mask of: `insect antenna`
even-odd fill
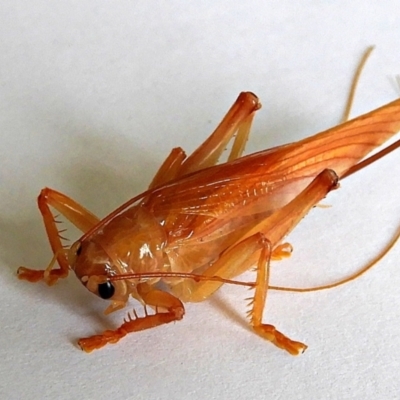
[[[191,273],[171,272],[148,272],[144,273],[134,273],[120,274],[106,277],[107,281],[114,281],[130,279],[134,279],[141,280],[155,278],[181,278],[192,279],[197,282],[204,281],[211,281],[222,282],[222,283],[249,287],[254,288],[256,283],[252,282],[247,282],[235,280],[227,279],[217,276],[209,276],[198,274]]]
[[[341,122],[345,122],[349,120],[349,118],[354,99],[355,94],[360,77],[362,72],[369,57],[374,49],[374,46],[369,46],[363,55],[353,77],[352,83],[343,115]]]
[[[362,268],[353,274],[336,282],[329,284],[314,287],[304,288],[287,287],[275,286],[269,286],[269,289],[274,290],[284,291],[291,292],[311,292],[329,289],[337,287],[352,281],[358,278],[372,268],[376,264],[391,250],[398,240],[400,236],[400,228],[399,226],[392,238],[383,250],[372,260],[366,265]]]

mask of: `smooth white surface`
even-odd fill
[[[63,191],[101,216],[144,189],[170,148],[179,145],[190,152],[211,132],[241,90],[252,90],[260,96],[264,108],[258,113],[248,148],[248,152],[302,138],[338,123],[354,68],[368,44],[377,46],[363,74],[353,110],[353,116],[385,104],[400,94],[393,77],[400,72],[400,9],[397,1],[203,1],[137,2],[18,0],[3,2],[0,15],[0,268],[1,331],[0,338],[0,399],[398,399],[400,395],[400,287],[399,245],[364,278],[336,290],[302,295],[270,292],[265,319],[292,337],[306,342],[310,348],[300,358],[293,358],[250,333],[244,322],[246,289],[225,287],[207,303],[188,305],[184,321],[129,337],[118,345],[87,355],[76,348],[76,340],[117,324],[125,313],[106,318],[100,313],[106,304],[85,291],[73,276],[53,288],[17,281],[16,270],[20,264],[43,269],[51,256],[34,198],[45,185]],[[324,202],[334,207],[314,210],[290,237],[295,249],[292,259],[273,267],[273,283],[304,285],[331,282],[364,265],[384,245],[400,222],[398,151],[347,181]]]

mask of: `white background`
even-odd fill
[[[381,263],[359,280],[335,290],[301,295],[270,292],[265,319],[289,335],[310,345],[306,353],[295,359],[252,334],[244,321],[246,289],[225,287],[208,302],[188,305],[184,321],[131,336],[118,344],[88,355],[77,349],[76,340],[118,324],[127,310],[109,318],[102,315],[105,303],[84,290],[73,276],[51,288],[16,280],[17,266],[46,267],[51,255],[35,200],[41,188],[47,186],[63,191],[101,216],[144,189],[171,148],[179,145],[190,152],[213,130],[240,91],[251,90],[261,98],[264,107],[257,115],[248,152],[303,138],[338,123],[354,69],[365,48],[373,43],[377,46],[362,76],[352,115],[356,116],[395,99],[400,94],[393,77],[400,72],[400,9],[396,1],[171,1],[83,1],[15,0],[2,2],[0,13],[0,316],[0,399],[396,399],[400,398],[400,246],[396,247]],[[289,238],[295,249],[292,259],[273,266],[273,283],[303,286],[331,282],[361,267],[384,246],[400,223],[398,151],[341,184],[342,188],[324,200],[333,208],[313,210]]]

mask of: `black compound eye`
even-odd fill
[[[109,299],[114,295],[115,291],[115,289],[112,283],[108,281],[98,285],[98,290],[99,296],[103,299]]]

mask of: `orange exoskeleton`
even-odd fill
[[[188,157],[181,148],[174,148],[159,169],[147,191],[128,201],[102,220],[68,197],[51,189],[42,190],[38,201],[54,256],[47,270],[35,270],[19,267],[19,278],[34,282],[42,280],[49,284],[53,284],[72,270],[87,289],[102,298],[111,301],[105,313],[123,308],[131,296],[153,309],[153,313],[146,312],[143,317],[129,316],[120,327],[79,341],[82,350],[89,351],[117,341],[128,333],[150,328],[183,318],[185,302],[198,302],[207,298],[225,283],[243,284],[254,288],[254,294],[249,313],[251,326],[257,334],[294,355],[306,350],[306,345],[288,338],[273,326],[262,322],[264,304],[269,285],[269,266],[271,258],[279,259],[288,255],[292,248],[282,240],[315,205],[337,186],[338,180],[360,169],[398,147],[398,142],[374,156],[364,159],[370,152],[393,136],[400,128],[400,99],[378,109],[301,141],[242,156],[255,112],[262,107],[253,93],[243,92],[211,136]],[[64,249],[51,208],[63,215],[85,234],[69,248]],[[251,267],[256,269],[256,281],[247,283],[233,280]],[[233,143],[227,162],[217,164],[221,154],[233,138]],[[53,268],[57,261],[60,268]]]

